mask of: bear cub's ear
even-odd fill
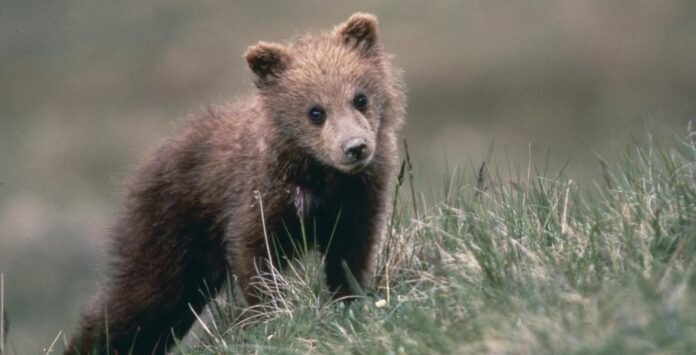
[[[377,18],[373,15],[365,13],[354,13],[347,21],[336,28],[335,33],[343,38],[344,43],[351,45],[364,53],[369,53],[377,42]]]
[[[260,42],[258,44],[249,47],[245,54],[245,58],[250,68],[258,76],[257,85],[262,85],[269,82],[274,78],[278,78],[282,72],[286,69],[290,61],[290,57],[286,48],[281,45],[272,43]]]

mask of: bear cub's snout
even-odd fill
[[[343,147],[344,154],[353,161],[359,161],[364,159],[367,155],[367,144],[365,139],[358,137],[354,137],[344,142]]]

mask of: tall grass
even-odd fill
[[[232,287],[207,308],[201,331],[177,351],[205,354],[248,353],[288,354],[305,353],[427,354],[436,353],[690,353],[696,350],[696,275],[693,270],[696,247],[696,146],[693,133],[684,139],[633,145],[620,163],[601,162],[604,174],[594,185],[580,186],[562,174],[553,175],[530,168],[504,173],[485,164],[472,170],[472,174],[450,174],[439,187],[438,197],[426,198],[409,184],[409,161],[401,172],[393,218],[372,275],[375,282],[360,299],[348,306],[331,300],[323,285],[320,255],[311,253],[301,262],[294,263],[274,280],[259,282],[271,297],[268,302],[251,310],[240,305],[238,294]]]

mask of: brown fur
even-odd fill
[[[107,324],[109,348],[124,355],[132,346],[135,354],[165,353],[172,344],[173,336],[183,337],[195,320],[190,307],[199,313],[208,300],[199,290],[206,289],[215,295],[230,269],[250,304],[258,303],[261,297],[251,283],[266,264],[267,251],[261,220],[260,201],[269,233],[274,239],[272,255],[294,256],[291,240],[300,236],[300,218],[310,227],[307,235],[317,235],[316,248],[325,253],[327,286],[339,297],[352,294],[342,263],[346,264],[361,285],[383,227],[389,203],[389,187],[397,157],[397,137],[404,118],[404,99],[401,81],[377,41],[376,18],[366,14],[356,14],[330,33],[303,38],[286,45],[263,43],[250,47],[245,56],[256,77],[257,94],[230,107],[213,108],[190,122],[143,165],[129,185],[124,211],[112,234],[114,259],[110,277],[92,306],[84,311],[80,329],[66,353],[87,352],[94,348],[103,354]],[[346,151],[346,143],[352,139],[364,141],[364,159],[356,162]],[[321,105],[327,116],[323,123],[311,122],[307,113],[313,105]],[[366,95],[369,104],[361,110],[353,103],[357,92]],[[283,258],[272,261],[282,267]]]

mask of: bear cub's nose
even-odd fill
[[[352,138],[344,143],[343,148],[344,154],[353,160],[357,161],[365,158],[367,147],[366,141],[362,138]]]

